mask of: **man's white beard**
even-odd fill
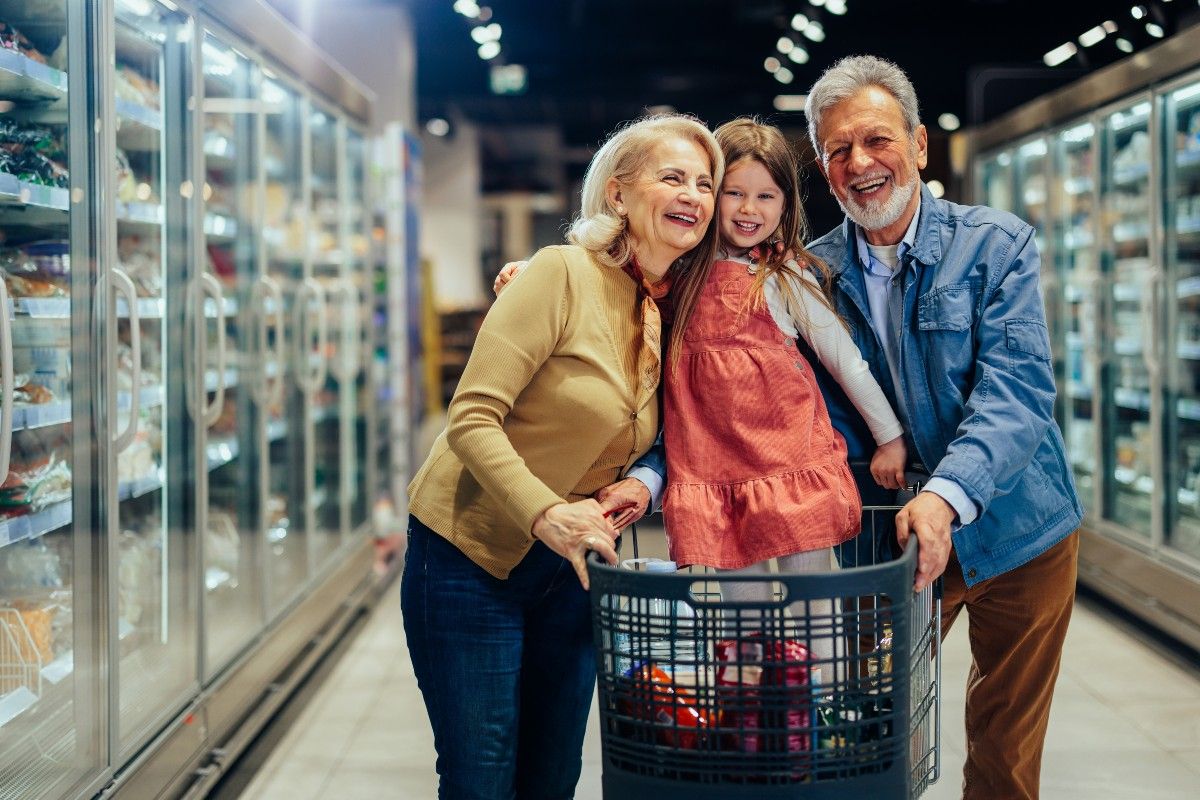
[[[839,204],[850,219],[866,231],[875,231],[882,230],[896,223],[903,215],[918,185],[918,179],[914,176],[907,185],[895,185],[889,199],[882,202],[870,202],[868,206],[858,203],[851,190],[845,201],[838,198]]]

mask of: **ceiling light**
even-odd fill
[[[1143,5],[1137,5],[1130,8],[1130,13],[1133,19],[1138,20],[1142,19],[1148,14],[1147,8]]]
[[[489,60],[495,57],[500,53],[501,47],[499,42],[495,41],[489,41],[482,44],[478,49],[478,54],[481,59],[485,60]]]
[[[1155,38],[1162,38],[1166,35],[1164,30],[1160,25],[1150,22],[1145,25],[1146,32],[1151,36]]]
[[[832,14],[839,16],[843,15],[847,13],[847,7],[844,0],[827,0],[826,5],[826,10]]]
[[[433,118],[428,120],[425,127],[428,133],[437,137],[444,137],[449,133],[450,127],[448,121],[442,118]]]
[[[820,22],[816,21],[812,21],[804,29],[803,34],[813,42],[822,42],[825,38],[825,33]]]
[[[787,54],[791,52],[795,46],[793,40],[786,36],[782,36],[777,43],[777,48],[780,53]]]
[[[470,33],[471,37],[476,43],[480,45],[492,40],[489,33],[487,26],[479,26],[472,28]]]
[[[1056,66],[1068,60],[1077,53],[1077,49],[1073,42],[1068,42],[1048,52],[1044,55],[1043,60],[1046,65],[1051,67]]]
[[[1135,50],[1133,44],[1127,39],[1123,37],[1119,37],[1114,41],[1118,49],[1125,53],[1131,53]]]
[[[471,18],[479,17],[480,9],[475,0],[456,0],[453,5],[453,10],[464,16]]]
[[[1117,24],[1111,20],[1105,20],[1101,25],[1106,34],[1112,34],[1116,32],[1118,28]]]
[[[501,65],[495,64],[490,67],[490,85],[493,93],[499,95],[521,94],[527,89],[527,71],[524,66],[517,64]]]
[[[786,84],[791,83],[794,78],[793,73],[786,67],[780,67],[774,74],[775,78],[780,82]]]
[[[802,64],[808,63],[809,59],[808,51],[802,45],[798,45],[788,53],[788,57],[793,63]]]
[[[770,56],[764,60],[764,69],[768,72],[774,74],[782,67],[780,60],[774,56]]]
[[[938,123],[941,128],[947,131],[953,131],[958,129],[961,124],[959,118],[955,115],[951,113],[944,113],[938,116]]]
[[[1102,26],[1098,25],[1089,29],[1077,38],[1081,46],[1088,47],[1092,46],[1103,40],[1107,34]]]
[[[480,7],[478,17],[481,22],[488,22],[492,18],[493,14],[492,10],[488,7]]]
[[[804,111],[807,100],[807,95],[777,95],[774,99],[773,104],[775,109],[782,112],[799,112]]]
[[[805,14],[797,13],[791,18],[791,27],[798,32],[802,32],[809,24],[809,20]]]
[[[809,0],[811,5],[817,7],[821,7],[826,4],[826,0]]]
[[[926,186],[935,199],[939,199],[943,197],[945,193],[945,186],[937,179],[926,182]]]

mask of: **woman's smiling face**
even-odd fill
[[[696,142],[681,138],[671,138],[657,144],[644,170],[627,187],[610,186],[610,202],[628,220],[629,232],[635,252],[644,269],[654,272],[666,269],[675,260],[699,244],[708,228],[714,209],[712,166],[705,150]]]

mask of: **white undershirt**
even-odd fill
[[[764,283],[764,296],[773,320],[784,334],[793,338],[803,338],[832,377],[836,380],[867,424],[877,445],[891,441],[902,434],[903,427],[842,322],[815,294],[821,291],[815,274],[792,261],[791,265],[810,286],[804,287],[792,277],[792,293],[799,303],[799,308],[788,310],[781,292],[778,272]],[[728,259],[751,265],[750,259],[724,256]]]

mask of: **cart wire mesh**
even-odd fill
[[[940,585],[912,592],[917,552],[916,536],[900,554],[894,543],[895,506],[864,506],[862,534],[837,549],[842,569],[801,575],[698,571],[663,573],[608,566],[596,558],[589,560],[593,622],[597,651],[605,798],[656,796],[656,800],[722,798],[919,797],[939,774]],[[738,584],[765,601],[736,601]]]

